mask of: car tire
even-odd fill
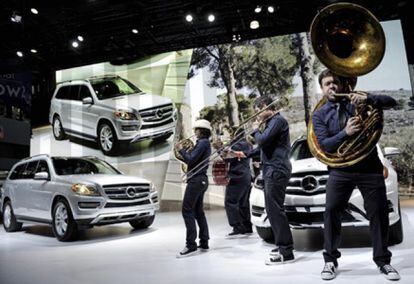
[[[400,203],[398,200],[398,206],[399,220],[389,228],[389,239],[388,243],[389,245],[393,245],[402,243],[403,239],[403,229],[401,213],[400,207]]]
[[[63,128],[63,126],[60,119],[58,115],[56,115],[53,120],[52,129],[53,127],[53,134],[56,140],[64,140],[68,137],[67,136]]]
[[[23,224],[17,221],[13,211],[13,209],[10,200],[6,201],[3,207],[3,226],[6,232],[11,232],[20,231],[22,227]]]
[[[170,134],[163,135],[153,139],[153,143],[156,144],[158,144],[166,141],[172,134],[173,133],[168,133]]]
[[[76,239],[78,230],[77,225],[73,218],[71,210],[66,200],[60,198],[55,204],[53,208],[52,222],[52,226],[53,232],[56,238],[60,241],[64,242],[74,240]]]
[[[120,144],[115,131],[111,124],[106,122],[104,122],[99,125],[98,130],[98,143],[101,150],[105,155],[109,155],[109,156],[117,154],[120,146]]]
[[[147,228],[152,225],[154,221],[155,215],[151,216],[144,218],[133,220],[129,222],[132,227],[136,229],[143,229]]]
[[[274,237],[273,232],[271,228],[272,227],[260,227],[256,226],[256,230],[259,236],[266,242],[270,243],[274,243]]]

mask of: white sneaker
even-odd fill
[[[389,264],[387,264],[380,267],[378,267],[381,274],[383,274],[386,279],[389,280],[394,280],[392,281],[400,280],[401,277],[400,276],[396,269],[395,269]]]
[[[335,278],[336,276],[337,267],[335,266],[333,262],[327,262],[324,267],[321,273],[321,278],[324,280],[331,280]]]

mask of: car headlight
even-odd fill
[[[122,120],[136,120],[138,119],[136,115],[132,112],[125,110],[117,110],[114,114],[116,115],[114,116]]]
[[[81,184],[73,184],[71,188],[73,192],[80,195],[91,196],[100,196],[98,189],[91,185]]]
[[[150,192],[156,192],[156,187],[155,186],[151,181],[150,186]]]

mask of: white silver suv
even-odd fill
[[[3,214],[3,226],[7,232],[19,231],[24,223],[38,223],[52,225],[53,231],[57,239],[61,241],[68,241],[76,238],[78,230],[95,226],[123,222],[129,222],[133,228],[147,228],[153,223],[155,211],[159,209],[158,195],[153,184],[149,181],[141,178],[124,175],[108,163],[95,157],[50,157],[46,155],[38,155],[21,161],[14,165],[2,186],[0,203]]]
[[[323,228],[323,216],[325,209],[325,186],[329,175],[326,166],[313,157],[308,147],[306,138],[300,138],[293,143],[291,149],[292,174],[286,189],[285,202],[285,210],[291,227],[296,229],[317,228]],[[389,243],[394,244],[401,243],[403,239],[403,233],[398,194],[398,185],[397,174],[389,161],[383,154],[379,146],[377,146],[379,157],[384,166],[384,175],[387,193],[390,228]],[[265,208],[264,195],[263,191],[264,183],[261,174],[255,181],[250,197],[251,211],[251,221],[256,227],[258,233],[261,238],[267,241],[274,241],[273,235]],[[366,215],[363,203],[363,199],[358,189],[354,189],[342,219],[342,226],[368,226],[369,222]],[[397,155],[400,152],[395,148],[385,148],[385,156]]]
[[[173,133],[177,114],[174,104],[170,98],[145,93],[130,82],[118,76],[100,76],[82,80],[66,81],[58,84],[52,98],[49,116],[49,120],[53,128],[53,133],[56,140],[63,140],[69,135],[88,140],[97,141],[103,153],[107,155],[113,155],[117,153],[121,142],[132,143],[147,139],[152,139],[158,142],[168,139]]]

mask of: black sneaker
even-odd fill
[[[275,256],[279,255],[279,248],[275,248],[274,250],[273,248],[269,254],[271,257],[275,257]]]
[[[201,244],[198,246],[198,250],[199,249],[203,252],[205,252],[209,250],[209,248],[208,244]]]
[[[380,273],[384,275],[384,277],[388,280],[394,280],[392,281],[400,280],[400,276],[396,269],[395,269],[389,264],[387,264],[380,267],[379,268]]]
[[[248,236],[243,232],[238,230],[233,230],[232,232],[226,235],[226,238],[231,239],[243,237],[244,237]]]
[[[284,256],[282,254],[278,253],[272,256],[268,256],[270,257],[265,261],[266,265],[274,265],[290,263],[294,262],[295,260],[294,254],[292,252],[290,255]]]
[[[324,280],[331,280],[335,278],[336,276],[337,266],[332,262],[326,262],[323,269],[321,273],[321,278]]]
[[[186,247],[176,255],[177,258],[181,258],[191,256],[197,253],[197,248],[191,249],[187,247]]]

